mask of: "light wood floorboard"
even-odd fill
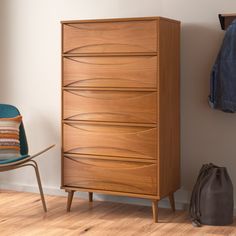
[[[75,197],[72,204],[71,212],[66,212],[66,207],[67,197],[46,196],[48,212],[44,214],[39,194],[26,193],[6,191],[0,191],[0,236],[7,236],[75,236],[79,235],[92,236],[155,236],[211,236],[227,236],[236,235],[236,220],[232,226],[222,227],[205,226],[200,228],[193,228],[185,211],[177,211],[173,213],[171,209],[159,209],[159,223],[153,223],[151,207],[97,201],[91,202],[79,199]]]

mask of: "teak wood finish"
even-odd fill
[[[89,87],[120,88],[124,87],[129,88],[155,88],[157,83],[156,79],[157,75],[157,71],[156,67],[157,63],[157,56],[145,56],[119,56],[115,57],[110,56],[102,57],[63,57],[63,65],[64,75],[63,86],[72,86],[80,88],[83,87]]]
[[[113,22],[99,22],[99,20],[96,22],[87,22],[85,23],[81,22],[67,23],[63,24],[64,37],[63,40],[63,53],[112,53],[116,52],[120,53],[125,52],[156,52],[157,48],[157,29],[156,20],[152,20],[148,21],[140,19],[139,21],[123,21],[123,22],[114,20]]]
[[[157,96],[157,92],[123,91],[93,91],[89,90],[85,91],[75,90],[64,90],[63,92],[64,120],[104,121],[113,122],[125,122],[148,123],[156,123],[157,116],[156,106]]]
[[[89,201],[93,200],[93,192],[143,198],[152,200],[153,218],[156,223],[158,219],[158,200],[168,196],[173,210],[175,210],[174,197],[173,193],[180,187],[180,90],[179,84],[180,32],[180,22],[162,17],[147,17],[143,18],[109,19],[101,20],[67,21],[62,22],[62,163],[62,188],[68,192],[67,210],[70,211],[74,191],[85,191],[89,193]]]
[[[152,127],[144,127],[109,125],[93,124],[88,124],[64,123],[63,127],[64,137],[64,153],[71,154],[81,154],[98,155],[127,158],[128,157],[144,159],[156,159],[157,151],[156,144],[157,140],[156,133],[158,128]]]
[[[64,156],[64,168],[70,170],[64,173],[64,184],[67,186],[72,186],[85,188],[107,190],[114,191],[129,192],[143,194],[157,194],[156,171],[156,163],[137,162],[125,161],[95,159],[91,158],[76,157]]]

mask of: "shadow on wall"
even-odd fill
[[[9,14],[8,8],[9,4],[7,0],[1,0],[0,3],[0,36],[1,34],[0,41],[0,103],[7,103],[7,95],[10,90],[9,91],[8,79],[8,75],[9,65],[10,59],[8,55],[9,45],[9,29],[7,26],[10,18],[8,12]]]
[[[207,103],[207,97],[209,93],[209,80],[212,67],[214,63],[223,39],[224,33],[220,28],[220,25],[218,28],[213,25],[183,24],[181,33],[182,37],[181,53],[182,79],[181,83],[182,95],[182,102],[188,100],[192,102],[193,100],[199,104],[200,103],[206,107]]]
[[[43,183],[48,186],[52,186],[56,183],[58,189],[61,184],[61,163],[60,158],[61,154],[60,145],[60,134],[59,127],[56,127],[54,122],[53,124],[48,118],[49,114],[43,111],[38,112],[37,116],[29,120],[28,123],[25,123],[25,127],[32,127],[31,132],[27,132],[28,143],[29,145],[30,154],[37,152],[53,144],[56,144],[56,147],[51,150],[50,152],[45,154],[42,158],[38,158],[37,160],[41,169],[42,169],[42,174],[41,178]],[[40,140],[35,140],[35,134],[43,138]],[[52,174],[52,168],[57,171]],[[34,148],[33,152],[31,149],[32,145]],[[31,113],[36,115],[36,112]]]
[[[211,70],[221,45],[225,32],[221,30],[218,21],[214,24],[182,24],[181,67],[181,127],[182,177],[182,185],[185,190],[191,191],[199,170],[204,163],[212,162],[216,164],[226,166],[232,175],[232,179],[236,180],[232,167],[236,162],[232,160],[235,155],[234,149],[236,128],[235,123],[235,115],[224,113],[220,111],[212,110],[208,105],[208,100]]]

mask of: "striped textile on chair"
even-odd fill
[[[7,159],[14,158],[20,156],[20,150],[19,131],[19,127],[23,118],[20,116],[15,116],[17,117],[9,118],[0,118],[0,159]]]

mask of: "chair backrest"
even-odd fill
[[[21,115],[20,114],[19,110],[15,107],[11,105],[5,104],[0,104],[0,118],[8,118],[15,117],[19,115]],[[27,155],[28,153],[28,146],[25,132],[23,123],[22,121],[19,129],[20,141],[20,149],[21,155]]]

